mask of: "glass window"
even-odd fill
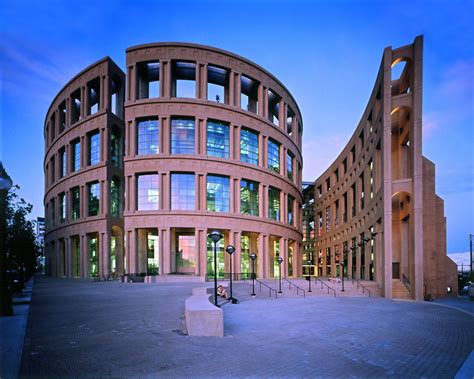
[[[137,155],[155,154],[159,154],[159,121],[156,119],[151,119],[147,120],[142,120],[138,121],[137,130]]]
[[[100,190],[100,185],[97,181],[88,185],[88,215],[91,216],[97,216],[99,213]]]
[[[100,134],[101,133],[97,132],[96,133],[89,135],[89,164],[91,165],[98,164],[100,161]]]
[[[189,174],[173,173],[171,177],[171,208],[174,210],[195,210],[195,181],[194,174]]]
[[[78,220],[80,217],[80,189],[79,187],[75,187],[71,189],[71,205],[72,203],[71,212],[72,220]]]
[[[293,156],[288,151],[286,159],[287,161],[287,175],[288,179],[292,180],[292,182],[294,177],[293,172]]]
[[[251,181],[242,179],[240,187],[241,197],[241,213],[255,216],[259,216],[259,183]]]
[[[208,120],[207,125],[207,155],[222,158],[229,158],[229,125],[221,122]]]
[[[65,193],[61,193],[59,196],[60,212],[60,222],[63,223],[66,221],[66,197]]]
[[[98,256],[98,239],[95,235],[94,237],[90,238],[89,250],[90,254],[89,268],[91,276],[94,277],[98,276],[99,267]]]
[[[159,174],[146,174],[144,175],[139,175],[137,178],[137,210],[159,210]]]
[[[280,151],[279,146],[276,142],[269,138],[268,143],[268,167],[269,169],[278,173],[280,172]]]
[[[279,221],[280,219],[280,190],[273,187],[269,187],[268,192],[268,196],[269,218],[275,220]]]
[[[258,165],[259,152],[258,149],[258,134],[250,130],[242,128],[240,134],[240,161],[248,163]]]
[[[171,119],[171,154],[195,154],[195,124],[194,119]]]
[[[63,177],[66,175],[67,171],[67,157],[66,152],[64,148],[62,148],[59,152],[60,167],[60,171],[59,175],[61,179]]]
[[[77,140],[72,143],[73,154],[72,155],[72,170],[73,172],[79,170],[81,165],[81,145],[80,140]]]
[[[112,216],[117,218],[120,217],[121,211],[121,207],[120,186],[120,182],[118,178],[114,177],[111,181],[110,186],[110,199],[111,197],[110,205],[111,209],[110,210]]]
[[[176,245],[177,249],[176,254],[176,271],[182,273],[195,273],[196,257],[196,246],[195,235],[190,233],[181,233],[177,232],[176,235]]]
[[[122,158],[120,133],[118,129],[115,127],[113,127],[113,130],[110,136],[111,140],[110,141],[110,146],[111,160],[112,164],[118,167],[122,166],[121,165],[121,158]]]
[[[225,247],[226,245],[224,239],[222,239],[217,243],[216,247],[217,275],[215,275],[219,278],[224,278],[225,266]],[[215,274],[214,255],[213,251],[214,245],[210,239],[211,238],[207,238],[207,276],[213,278]]]
[[[230,202],[230,190],[229,177],[217,176],[211,175],[207,175],[207,211],[224,212],[229,212]]]
[[[288,221],[287,219],[288,224],[293,225],[294,225],[294,210],[293,206],[295,198],[290,195],[288,195],[287,207],[288,215]]]

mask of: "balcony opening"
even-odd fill
[[[256,114],[258,113],[258,89],[259,83],[256,81],[246,76],[242,75],[241,78],[241,108],[248,111],[252,112]]]
[[[196,76],[196,64],[191,62],[177,61],[172,62],[172,83],[171,93],[172,97],[196,98],[196,84],[195,80]]]
[[[137,65],[137,88],[138,94],[137,98],[139,99],[156,98],[160,96],[160,63],[157,61],[153,61],[151,62],[142,62]]]
[[[71,124],[78,122],[81,117],[81,93],[80,89],[77,89],[76,91],[72,93],[71,98]]]
[[[92,115],[98,112],[100,108],[100,78],[96,78],[88,83],[87,85],[88,107],[87,113],[88,115]]]
[[[268,117],[269,121],[273,123],[275,126],[279,126],[279,103],[281,99],[281,98],[269,89],[268,92]]]
[[[59,106],[58,110],[59,116],[59,133],[62,133],[66,128],[66,113],[66,103],[64,100]]]
[[[54,140],[56,136],[56,120],[55,113],[53,113],[50,120],[51,132],[51,142],[54,142]]]
[[[229,104],[229,77],[228,70],[218,67],[209,65],[207,71],[208,82],[207,85],[208,95],[207,99],[210,101],[216,101],[214,102]]]
[[[391,79],[392,96],[395,96],[408,93],[411,93],[410,62],[403,58],[399,58],[393,62],[392,67],[391,75]]]
[[[122,82],[120,78],[116,75],[113,75],[111,82],[111,97],[110,101],[111,111],[118,117],[122,119],[123,118],[123,114],[124,92]]]
[[[292,136],[293,132],[292,127],[295,115],[295,114],[292,109],[288,106],[287,109],[286,126],[286,130],[288,134],[288,135]]]

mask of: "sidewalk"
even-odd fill
[[[22,294],[13,296],[13,316],[5,317],[0,317],[0,377],[6,379],[14,379],[18,378],[22,355],[23,345],[28,316],[33,284],[33,278],[31,278]]]

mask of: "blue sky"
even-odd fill
[[[1,30],[1,115],[2,139],[0,155],[5,167],[15,182],[21,186],[21,195],[34,205],[34,216],[43,215],[43,127],[44,117],[52,99],[68,80],[88,65],[108,54],[123,70],[125,62],[125,49],[132,45],[158,41],[184,41],[209,45],[235,52],[261,65],[279,78],[293,94],[301,109],[304,120],[303,152],[305,161],[303,180],[313,180],[327,168],[348,141],[362,114],[374,84],[384,48],[388,46],[398,47],[411,43],[417,35],[424,34],[423,153],[437,164],[437,192],[445,200],[448,234],[448,252],[467,251],[469,233],[474,233],[474,62],[474,1],[468,1],[282,1],[122,1],[2,1],[0,9]]]

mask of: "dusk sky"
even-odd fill
[[[129,46],[151,42],[176,41],[199,43],[225,49],[254,61],[279,78],[292,93],[300,107],[304,122],[303,146],[304,166],[303,180],[314,181],[337,156],[350,138],[362,115],[373,87],[385,46],[398,47],[412,43],[417,35],[424,34],[423,111],[423,154],[436,164],[436,192],[445,200],[448,252],[468,251],[469,245],[468,235],[474,231],[474,1],[468,1],[230,1],[51,1],[3,1],[0,7],[1,31],[1,139],[0,156],[5,168],[15,183],[21,186],[20,195],[34,205],[33,216],[43,216],[43,160],[44,148],[43,135],[44,117],[53,98],[68,81],[85,67],[108,55],[125,71],[125,49]]]

